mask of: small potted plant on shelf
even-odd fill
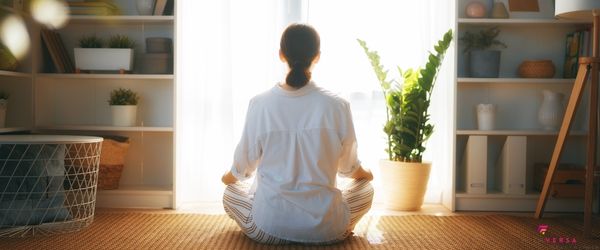
[[[111,108],[112,116],[112,122],[114,126],[119,126],[123,127],[130,126],[135,126],[136,122],[137,105],[140,99],[138,95],[130,89],[119,88],[114,90],[110,94],[110,98],[108,101]]]
[[[369,59],[383,91],[386,100],[387,120],[384,126],[384,131],[387,135],[388,141],[387,149],[388,159],[379,161],[382,175],[386,206],[391,209],[398,210],[419,210],[423,202],[432,163],[422,162],[422,155],[426,148],[424,144],[433,132],[434,126],[430,123],[428,110],[435,81],[445,54],[453,38],[451,29],[449,30],[437,44],[434,52],[429,53],[428,61],[424,68],[403,70],[398,69],[401,77],[400,82],[393,79],[388,81],[387,73],[380,61],[379,53],[369,50],[364,41],[358,40]]]
[[[506,44],[496,39],[500,32],[499,27],[491,27],[489,28],[480,30],[477,32],[466,31],[464,35],[460,39],[464,44],[464,48],[463,52],[468,54],[469,65],[468,70],[470,77],[483,78],[497,78],[499,75],[499,71],[501,56],[501,51],[492,49],[493,47],[502,48],[507,48]]]
[[[127,36],[123,35],[115,35],[109,38],[108,48],[103,48],[103,40],[95,35],[90,36],[82,37],[79,41],[79,48],[75,48],[75,61],[77,73],[83,70],[99,70],[118,71],[122,74],[127,71],[131,71],[133,67],[134,48],[135,42]]]
[[[2,128],[6,127],[6,115],[8,100],[9,96],[6,92],[2,91],[0,91],[0,128]]]

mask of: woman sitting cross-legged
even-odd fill
[[[221,179],[227,186],[223,198],[224,208],[228,215],[237,222],[244,234],[257,242],[269,244],[301,243],[306,244],[329,244],[341,241],[351,234],[354,227],[362,216],[370,209],[373,197],[373,189],[370,183],[373,177],[371,172],[362,168],[357,158],[357,143],[349,103],[343,99],[319,87],[310,80],[312,67],[320,58],[320,40],[316,31],[308,25],[292,24],[284,32],[281,39],[279,57],[290,67],[286,79],[269,90],[255,97],[250,101],[242,137],[235,151],[233,166]],[[354,179],[341,190],[336,187],[336,175]],[[256,191],[250,191],[248,185],[242,182],[256,173]]]

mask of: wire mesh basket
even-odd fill
[[[102,139],[94,137],[73,137],[69,138],[87,139],[79,142],[75,140],[63,140],[69,137],[57,137],[63,141],[52,142],[52,137],[42,137],[41,143],[32,135],[28,135],[29,141],[12,140],[7,143],[3,142],[5,138],[0,139],[0,237],[24,237],[38,235],[47,235],[77,231],[92,223],[95,209],[97,183],[101,144]],[[11,139],[19,137],[12,135]]]

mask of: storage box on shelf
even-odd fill
[[[554,130],[545,130],[537,117],[543,100],[542,91],[547,90],[569,96],[574,79],[562,79],[565,56],[565,40],[568,33],[586,27],[586,24],[578,21],[560,21],[553,18],[553,4],[551,0],[539,0],[540,12],[536,13],[511,12],[509,19],[467,18],[465,14],[465,7],[471,0],[458,0],[457,5],[458,16],[456,25],[459,38],[467,31],[474,31],[489,27],[499,27],[500,34],[497,38],[508,46],[502,51],[498,78],[472,78],[468,76],[466,55],[463,51],[462,41],[457,41],[456,116],[456,145],[454,210],[534,211],[539,193],[534,187],[535,163],[549,162],[554,142],[558,133]],[[582,154],[585,143],[585,135],[586,113],[579,111],[575,118],[575,123],[562,162],[580,165],[585,158]],[[526,60],[551,60],[555,67],[555,75],[551,78],[520,78],[519,67]],[[487,131],[477,130],[477,121],[475,106],[481,103],[496,104],[496,115],[495,130]],[[547,211],[581,211],[583,203],[562,200],[557,197],[550,200],[547,207]],[[581,107],[586,110],[587,102],[584,98]],[[509,1],[503,1],[507,6]]]

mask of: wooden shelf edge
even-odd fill
[[[573,84],[575,79],[555,78],[478,78],[462,77],[458,77],[457,80],[458,84],[467,84],[478,83],[482,84],[499,83],[516,83],[523,84],[521,83],[530,84]]]
[[[456,130],[456,135],[489,135],[512,136],[557,136],[559,131],[530,130]],[[584,131],[571,131],[569,134],[572,136],[586,136],[588,132]]]
[[[0,76],[18,77],[25,78],[31,78],[33,74],[20,72],[8,71],[0,70]]]
[[[158,22],[163,23],[170,23],[174,21],[175,17],[171,15],[166,16],[160,15],[153,16],[131,15],[117,15],[103,16],[81,15],[72,15],[69,17],[69,21],[74,23],[89,22],[122,22],[126,23],[135,22],[154,23]]]
[[[0,134],[4,133],[21,132],[27,131],[31,130],[31,128],[23,127],[9,127],[7,128],[0,128]]]
[[[569,25],[578,24],[591,24],[587,21],[573,20],[564,20],[541,18],[537,19],[529,18],[513,18],[503,19],[481,18],[458,18],[458,24],[494,24],[498,25],[507,24],[554,24],[552,25],[561,24]]]
[[[170,80],[174,79],[174,74],[68,74],[46,73],[37,74],[37,78],[62,79],[133,79],[154,80]]]
[[[46,130],[79,131],[130,131],[137,132],[135,131],[144,132],[172,132],[174,131],[173,127],[122,127],[108,126],[104,126],[68,125],[63,126],[39,126],[35,128],[38,130]]]

